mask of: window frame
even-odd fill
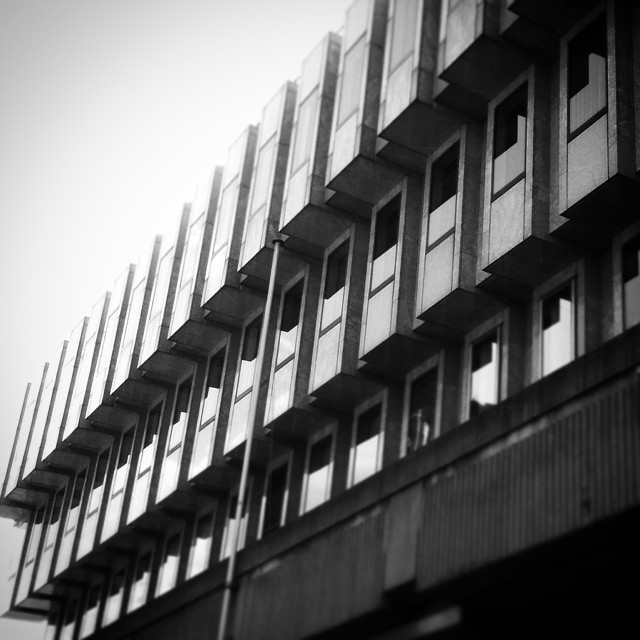
[[[331,499],[335,467],[336,447],[336,423],[332,422],[309,437],[306,449],[300,503],[297,515],[301,516],[321,506],[326,502]],[[310,509],[306,508],[309,483],[309,469],[311,458],[311,448],[326,438],[331,438],[329,469],[327,486],[325,490],[325,497],[323,501]]]
[[[349,451],[349,458],[347,480],[347,489],[351,488],[377,474],[383,468],[385,437],[388,407],[388,389],[384,389],[356,407],[354,411],[352,423]],[[379,438],[376,455],[376,464],[374,472],[357,482],[354,482],[354,476],[356,465],[357,430],[361,416],[376,408],[379,407],[379,412],[380,426],[378,434]]]
[[[405,377],[403,397],[402,429],[400,447],[400,457],[402,458],[426,446],[432,441],[440,437],[442,430],[443,395],[444,373],[444,363],[440,353],[438,353],[428,359],[420,365],[409,372]],[[429,437],[427,442],[412,451],[407,450],[410,430],[411,410],[411,394],[413,383],[421,377],[435,371],[437,375],[433,433]]]
[[[264,485],[261,500],[258,530],[258,539],[281,528],[286,524],[289,505],[292,465],[292,452],[288,452],[270,461],[267,467],[265,474]],[[268,493],[270,482],[270,477],[273,472],[286,465],[286,472],[284,492],[279,520],[279,524],[275,527],[265,532],[264,530],[268,503]]]
[[[542,348],[542,302],[562,289],[570,282],[572,287],[573,301],[573,356],[570,363],[585,353],[587,340],[586,280],[589,275],[585,259],[579,259],[571,265],[559,272],[539,286],[533,292],[532,345],[531,370],[531,382],[535,382],[552,373],[543,375]],[[600,327],[600,320],[595,323]]]
[[[613,331],[613,335],[618,335],[631,328],[626,326],[625,317],[625,302],[623,272],[623,256],[624,248],[640,236],[640,221],[637,221],[626,229],[613,238],[611,257],[612,262],[611,266],[613,277]]]

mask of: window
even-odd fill
[[[333,298],[335,294],[343,290],[345,286],[346,281],[349,257],[349,241],[345,241],[328,255],[325,279],[324,294],[325,306],[327,305],[327,301]]]
[[[245,327],[243,342],[236,397],[241,395],[252,387],[255,369],[255,363],[258,354],[260,335],[262,323],[262,315],[260,315]]]
[[[29,538],[27,545],[25,560],[20,578],[20,583],[16,600],[20,601],[26,598],[30,592],[36,557],[42,534],[44,523],[44,508],[40,508],[35,514],[28,534]]]
[[[190,578],[204,571],[208,566],[212,540],[213,513],[209,512],[197,519],[193,538],[190,549],[187,577]]]
[[[316,89],[299,105],[294,146],[291,165],[292,169],[292,174],[304,163],[308,161],[310,157],[314,138],[314,127],[319,95],[319,90]]]
[[[284,294],[281,309],[279,328],[277,335],[275,364],[269,404],[269,420],[283,413],[289,408],[292,388],[292,382],[294,378],[294,363],[298,339],[299,327],[301,319],[302,299],[304,288],[304,281],[300,280]]]
[[[133,429],[131,429],[122,436],[118,454],[118,458],[111,486],[109,500],[107,506],[101,537],[101,541],[105,540],[118,530],[124,500],[124,496],[130,463],[133,444]]]
[[[190,477],[202,471],[209,465],[213,446],[218,406],[222,385],[225,360],[225,349],[217,353],[209,360],[202,403],[199,425],[194,442],[194,446],[191,464]]]
[[[471,384],[470,417],[476,416],[489,406],[497,404],[499,395],[499,331],[495,330],[483,339],[472,345],[471,354]]]
[[[157,500],[161,499],[175,489],[178,481],[181,458],[182,445],[187,424],[192,381],[189,379],[178,386],[176,395],[172,419],[167,440],[165,457],[163,462],[160,482],[158,490]]]
[[[399,195],[378,211],[376,217],[373,258],[374,260],[380,257],[397,244],[400,215],[401,196]]]
[[[45,537],[44,545],[38,565],[38,571],[35,585],[36,589],[45,584],[49,577],[53,555],[54,547],[57,539],[64,497],[64,490],[56,492],[50,515]]]
[[[432,369],[411,382],[410,392],[409,419],[406,447],[407,454],[423,446],[435,436],[435,425],[438,383],[438,374],[437,369]]]
[[[103,627],[119,619],[121,615],[124,594],[125,582],[125,570],[119,570],[112,574],[110,585],[105,604],[103,618]]]
[[[282,309],[279,331],[276,363],[280,365],[294,355],[297,342],[298,329],[300,322],[300,314],[302,306],[302,299],[304,283],[302,280],[298,282],[285,293]]]
[[[372,261],[369,289],[369,297],[366,313],[366,321],[364,325],[364,338],[363,351],[367,352],[388,337],[392,331],[391,327],[396,259],[400,219],[401,195],[398,195],[376,213],[375,220]]]
[[[76,625],[76,620],[78,609],[78,601],[68,602],[62,624],[60,629],[59,640],[72,640]]]
[[[624,325],[625,329],[640,323],[640,236],[637,236],[622,247],[622,273],[623,291]]]
[[[84,613],[82,619],[79,637],[82,639],[92,634],[96,631],[99,606],[102,587],[99,585],[91,588],[87,597]]]
[[[154,462],[155,450],[162,412],[162,402],[149,411],[142,445],[142,449],[138,460],[137,470],[127,522],[131,522],[146,509],[151,477],[151,470]]]
[[[227,508],[227,512],[223,534],[220,559],[223,560],[231,555],[231,551],[233,547],[233,542],[236,537],[236,528],[238,528],[237,537],[237,551],[241,550],[245,546],[248,523],[249,516],[248,505],[250,493],[250,488],[247,488],[247,493],[245,502],[242,509],[242,516],[239,523],[236,517],[238,498],[237,494],[231,496],[228,502]]]
[[[84,470],[77,475],[73,486],[71,498],[64,526],[62,538],[57,558],[55,571],[56,575],[68,567],[71,557],[76,529],[78,524],[79,518],[80,507],[86,479],[86,470]]]
[[[215,418],[217,411],[220,392],[222,384],[222,380],[225,361],[225,349],[217,353],[209,360],[204,392],[200,420],[200,426]]]
[[[97,461],[94,473],[93,482],[84,521],[82,524],[82,530],[77,554],[78,558],[83,556],[93,548],[96,536],[98,516],[100,511],[107,471],[108,453],[101,454]]]
[[[493,169],[493,193],[495,197],[503,193],[524,176],[525,168],[525,149],[527,114],[527,85],[524,85],[499,105],[495,110],[494,128]]]
[[[168,539],[165,545],[163,557],[159,569],[158,580],[156,588],[156,595],[159,596],[173,588],[176,584],[178,575],[180,552],[180,534],[175,534]]]
[[[129,598],[128,613],[140,607],[146,603],[148,595],[150,578],[151,564],[151,553],[146,553],[138,558],[138,560]]]
[[[607,106],[607,67],[606,63],[607,51],[606,18],[603,14],[569,42],[568,49],[568,81],[569,115],[568,122],[570,135],[576,136],[602,114]]]
[[[262,315],[260,315],[245,327],[235,395],[235,400],[226,436],[225,453],[233,449],[245,441],[248,425],[251,401],[251,396],[259,346],[260,335],[262,324]]]
[[[339,127],[355,112],[358,110],[360,104],[362,84],[362,78],[365,66],[366,44],[366,37],[361,37],[349,50],[344,56],[337,125]]]
[[[333,466],[332,459],[333,436],[329,434],[314,442],[310,443],[307,454],[307,460],[303,491],[303,497],[301,513],[305,513],[325,502],[330,496]]]
[[[347,275],[349,264],[350,241],[346,240],[327,255],[326,260],[319,337],[315,355],[315,363],[313,377],[313,388],[316,388],[331,378],[336,372],[340,347],[340,336]]]
[[[381,412],[381,405],[377,405],[359,415],[355,422],[353,444],[351,454],[351,469],[349,486],[353,486],[378,471],[380,467],[380,459],[382,435]]]
[[[265,535],[283,525],[285,518],[287,498],[288,461],[273,468],[269,471],[265,485],[265,491],[262,508],[263,512],[262,535]]]
[[[456,198],[458,187],[459,144],[457,143],[433,163],[431,173],[427,242],[427,246],[431,245],[438,240],[455,226]]]
[[[565,365],[575,357],[575,322],[572,284],[568,284],[552,295],[543,300],[541,304],[542,324],[542,376],[546,375]]]

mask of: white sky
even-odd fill
[[[121,272],[148,247],[154,234],[176,221],[184,201],[189,201],[200,176],[225,160],[227,148],[249,123],[258,123],[262,107],[285,80],[297,78],[302,60],[328,30],[340,30],[349,0],[0,0],[0,215],[2,223],[0,235],[0,336],[4,345],[0,381],[0,475],[2,479],[27,381],[38,384],[44,362],[52,358],[62,341]],[[6,610],[7,591],[3,583],[15,530],[6,520],[0,521],[0,609]],[[41,625],[0,620],[0,638],[42,638]]]

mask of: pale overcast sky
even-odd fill
[[[301,61],[328,30],[340,30],[350,0],[0,0],[0,213],[2,224],[0,235],[0,333],[4,346],[0,378],[0,479],[4,472],[27,381],[37,384],[44,364],[117,276],[148,247],[154,234],[172,225],[202,175],[225,160],[227,148],[248,124],[259,122],[261,109],[284,81],[298,77]],[[0,620],[0,638],[42,638],[41,625]],[[0,583],[7,572],[15,529],[5,520],[0,521]],[[0,607],[6,612],[7,588],[0,584]]]

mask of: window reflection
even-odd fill
[[[488,336],[472,346],[470,418],[476,416],[487,407],[496,404],[498,400],[499,368],[499,340],[497,329]]]
[[[341,318],[343,305],[344,293],[346,282],[349,259],[349,241],[346,241],[328,255],[327,260],[322,304],[321,329],[323,331],[329,328],[332,323]]]
[[[493,193],[496,194],[524,175],[525,168],[525,153],[527,110],[527,85],[524,85],[497,107],[495,111],[493,180]]]
[[[606,52],[607,48],[606,19],[603,15],[572,39],[568,47],[569,121],[569,132],[577,135],[594,117],[598,117],[607,105],[607,79]]]
[[[247,496],[242,511],[242,516],[239,523],[236,517],[237,505],[237,495],[232,496],[228,503],[227,514],[223,534],[220,559],[223,560],[231,555],[231,551],[233,547],[233,542],[237,534],[237,551],[241,550],[245,545],[248,523],[248,512],[249,490],[247,490]],[[236,533],[236,528],[240,530]]]
[[[172,589],[176,584],[179,565],[180,535],[176,534],[169,539],[166,543],[163,558],[159,570],[158,580],[156,590],[156,595],[158,596]]]
[[[248,390],[252,387],[255,369],[255,363],[258,353],[262,319],[262,314],[245,327],[243,342],[236,394],[236,398]]]
[[[92,634],[96,631],[101,590],[100,586],[95,586],[90,590],[88,595],[84,613],[82,619],[81,628],[79,636],[82,639]]]
[[[63,534],[56,563],[55,573],[57,574],[66,569],[70,562],[75,536],[76,528],[78,524],[80,507],[82,496],[84,489],[86,477],[86,471],[82,470],[76,477],[72,491],[73,491],[63,530]]]
[[[194,442],[190,473],[190,477],[202,471],[209,465],[213,444],[218,406],[221,390],[225,359],[225,349],[211,357],[209,362],[205,384],[199,425]]]
[[[16,600],[20,601],[27,597],[31,589],[31,580],[33,576],[36,555],[41,539],[44,523],[44,508],[40,508],[36,513],[31,526],[25,559],[23,566],[18,593]]]
[[[629,328],[640,323],[640,235],[622,247],[622,270],[623,292],[624,320],[624,327]]]
[[[546,375],[565,365],[574,358],[574,311],[572,286],[569,284],[553,295],[542,301],[542,374]]]
[[[147,501],[152,469],[162,410],[162,404],[159,404],[150,411],[148,415],[140,456],[138,462],[138,468],[133,489],[131,502],[127,521],[130,522],[133,520],[145,510]]]
[[[76,626],[76,619],[78,607],[78,603],[75,601],[68,604],[66,609],[64,618],[61,626],[59,638],[61,640],[72,640]]]
[[[431,172],[430,195],[427,237],[427,246],[431,245],[455,227],[455,218],[456,200],[458,185],[458,172],[459,144],[457,143],[447,151],[433,164]]]
[[[101,540],[103,541],[110,537],[118,529],[121,512],[124,499],[124,493],[129,470],[133,443],[133,429],[131,429],[123,435],[120,446],[117,463],[112,482],[111,489],[101,536]]]
[[[160,483],[158,490],[157,500],[159,500],[174,490],[177,484],[181,459],[182,445],[187,425],[192,382],[189,378],[178,387],[171,424],[167,441],[165,457],[162,467]]]
[[[213,514],[209,513],[198,519],[194,534],[194,537],[190,549],[189,561],[187,577],[190,578],[204,571],[208,567],[212,538]]]
[[[284,463],[271,470],[268,475],[265,487],[265,492],[263,500],[263,518],[262,535],[265,535],[283,525],[285,516],[287,492],[288,463]]]
[[[122,608],[125,584],[125,572],[121,570],[112,575],[111,581],[105,604],[103,619],[103,626],[110,624],[120,618]]]
[[[83,556],[93,548],[95,540],[100,508],[102,504],[102,500],[107,471],[108,454],[105,453],[99,457],[96,466],[92,486],[86,513],[82,528],[77,556],[79,558]]]
[[[408,453],[416,450],[424,445],[435,436],[435,425],[438,379],[437,369],[433,369],[411,382],[410,399],[410,411],[406,447]]]
[[[38,568],[37,576],[35,585],[36,589],[45,584],[49,578],[54,548],[57,538],[62,510],[64,495],[64,491],[61,490],[56,493],[50,515],[45,537],[44,546],[41,553]]]
[[[131,589],[129,600],[128,613],[140,607],[146,603],[148,594],[150,577],[151,563],[151,554],[147,553],[139,557]]]
[[[350,485],[354,485],[378,471],[379,467],[379,451],[381,439],[381,406],[377,405],[361,414],[357,419],[355,427],[354,442],[352,453],[352,468]]]
[[[303,497],[302,514],[324,503],[329,498],[332,473],[331,455],[332,441],[332,435],[327,435],[320,440],[310,445],[308,455],[305,492]]]

